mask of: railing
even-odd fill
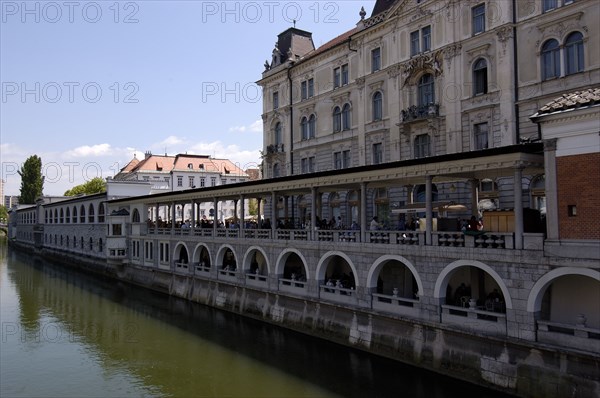
[[[267,283],[268,276],[267,275],[263,275],[256,273],[247,273],[246,275],[246,279],[249,281],[254,281]]]
[[[538,331],[537,334],[539,342],[547,343],[570,347],[600,353],[600,329],[590,328],[584,325],[577,325],[561,323],[549,321],[537,320]]]
[[[225,267],[218,270],[219,277],[220,276],[225,276],[232,277],[236,277],[237,273],[237,271],[236,269],[232,269],[228,267]]]
[[[405,122],[430,118],[439,116],[439,104],[429,104],[427,105],[414,105],[406,109],[401,111],[402,121]]]
[[[189,270],[189,264],[186,262],[175,262],[175,270],[177,271],[181,271],[185,270],[185,271]]]
[[[330,293],[338,295],[349,296],[351,296],[355,294],[355,290],[352,288],[347,288],[335,286],[321,285],[320,286],[320,291],[323,293]]]
[[[301,281],[294,279],[279,278],[279,288],[280,290],[289,291],[294,291],[300,289],[304,291],[307,283],[306,281]]]
[[[397,306],[410,307],[414,307],[420,300],[400,297],[393,295],[387,295],[383,294],[373,293],[372,295],[374,304],[376,302],[391,304]]]
[[[505,335],[507,331],[506,320],[506,314],[504,313],[490,311],[483,309],[485,307],[462,307],[450,305],[442,305],[442,323],[450,324],[474,331],[486,332],[492,334]]]
[[[211,267],[203,264],[205,263],[199,262],[195,262],[194,264],[193,262],[194,269],[196,274],[203,274],[210,273],[211,268],[209,268]]]
[[[360,231],[350,230],[318,230],[296,229],[278,229],[274,231],[270,229],[237,229],[219,228],[215,231],[211,228],[178,228],[174,229],[153,227],[148,229],[149,234],[157,235],[190,236],[212,238],[237,239],[259,239],[266,240],[270,239],[296,241],[345,242],[362,242]],[[515,249],[515,236],[513,232],[500,232],[478,231],[471,232],[453,231],[431,231],[432,241],[431,246],[446,247],[458,247],[488,249]],[[365,243],[391,245],[409,245],[420,246],[425,245],[425,231],[367,230],[365,234]],[[523,246],[525,250],[543,250],[544,235],[540,234],[526,233],[523,237]]]

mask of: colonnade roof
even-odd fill
[[[274,192],[279,195],[300,195],[310,193],[313,187],[320,192],[328,192],[360,189],[363,182],[369,188],[424,184],[426,176],[432,176],[434,183],[463,181],[474,179],[513,177],[517,168],[522,169],[524,174],[535,175],[544,173],[543,145],[539,143],[528,143],[476,151],[465,152],[365,166],[260,180],[173,192],[111,200],[109,203],[122,204],[137,203],[152,204],[172,202],[204,201],[240,199],[241,194],[249,198],[264,197]]]

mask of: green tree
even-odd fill
[[[42,195],[43,189],[44,178],[42,175],[42,159],[36,155],[31,155],[24,163],[18,173],[21,177],[21,184],[19,202],[21,204],[34,204],[36,199]]]
[[[6,223],[8,219],[8,214],[7,209],[4,205],[0,205],[0,222]]]
[[[85,194],[86,195],[104,192],[106,192],[106,181],[99,177],[96,177],[83,184],[78,185],[69,190],[65,191],[64,196],[73,196],[81,194]]]

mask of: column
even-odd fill
[[[548,140],[544,140],[545,184],[546,206],[546,218],[547,240],[559,240],[558,200],[557,187],[556,156],[557,139],[550,139]]]
[[[288,222],[289,216],[289,203],[288,205],[289,200],[289,196],[284,196],[284,224]]]
[[[175,202],[171,202],[171,224],[171,231],[174,231],[175,227],[176,217],[176,204]]]
[[[261,210],[261,205],[262,199],[263,198],[260,197],[256,198],[257,202],[257,227],[260,228],[262,227]]]
[[[271,194],[272,209],[271,213],[271,218],[272,218],[271,222],[272,238],[275,239],[275,233],[277,221],[276,219],[277,211],[277,198],[276,193],[274,190]]]
[[[469,183],[471,194],[471,215],[476,215],[474,216],[479,217],[478,212],[478,196],[477,192],[479,180],[475,179],[469,179]]]
[[[317,201],[318,191],[316,187],[311,187],[311,196],[312,194],[311,203],[311,231],[316,231],[317,227],[316,224],[317,216],[316,212],[317,206]],[[314,235],[312,235],[312,239],[315,239],[316,233],[317,232],[310,232]]]
[[[433,213],[432,204],[432,181],[433,177],[431,175],[427,175],[426,178],[426,245],[432,245],[432,234],[433,226],[432,217]]]
[[[367,201],[367,185],[364,181],[360,185],[360,227],[361,243],[366,241],[367,219],[366,205]]]
[[[193,200],[192,199],[190,204],[191,208],[191,221],[190,219],[192,229],[195,227],[196,223],[196,210],[195,201]]]
[[[244,195],[240,195],[240,222],[239,228],[240,230],[240,237],[243,237],[243,233],[245,225],[245,199]]]
[[[216,237],[217,235],[217,231],[218,221],[217,217],[218,213],[218,198],[216,197],[214,198],[213,199],[213,210],[214,208],[213,215],[213,237]]]
[[[514,180],[514,206],[515,228],[515,249],[519,250],[523,248],[523,232],[524,228],[523,221],[523,212],[522,189],[522,176],[523,166],[519,165],[515,167]]]

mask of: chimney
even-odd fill
[[[147,159],[152,156],[152,155],[151,151],[146,151],[145,154],[145,159]]]

